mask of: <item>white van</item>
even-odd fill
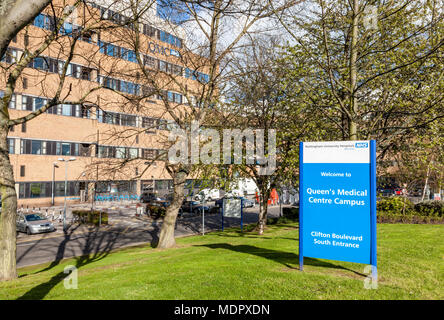
[[[202,190],[195,196],[194,195],[194,200],[199,201],[203,201],[203,200],[207,201],[211,201],[219,199],[221,197],[219,189],[211,189],[207,188]]]

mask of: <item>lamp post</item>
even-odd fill
[[[54,199],[55,183],[55,168],[59,168],[58,164],[56,163],[58,162],[53,162],[53,167],[52,184],[52,190],[51,203],[53,207],[54,205]]]
[[[67,201],[66,203],[67,197],[67,180],[68,166],[68,162],[70,161],[74,161],[77,159],[73,157],[72,157],[68,159],[59,158],[58,161],[66,162],[65,163],[65,192],[64,207],[63,226],[63,230],[66,231],[66,215],[67,207],[66,208]]]

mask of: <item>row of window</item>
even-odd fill
[[[46,182],[19,182],[19,193],[18,195],[20,199],[33,198],[48,198],[52,196],[52,191],[53,185],[51,181]],[[117,193],[121,194],[124,193],[133,194],[137,193],[137,181],[99,181],[95,183],[96,194],[107,193]],[[173,187],[173,180],[151,180],[151,181],[142,181],[142,185],[145,182],[146,189],[152,190],[154,186],[154,190],[171,190]],[[83,181],[67,181],[66,186],[66,196],[79,196],[81,187],[86,188],[89,186]],[[54,197],[61,197],[65,196],[65,181],[54,181]]]
[[[28,67],[52,73],[56,73],[61,74],[65,63],[65,61],[43,56],[38,56],[28,63]],[[92,68],[86,67],[72,63],[70,63],[67,68],[66,75],[72,77],[85,80],[91,80],[92,74]],[[8,48],[6,53],[1,60],[1,62],[12,63],[17,63],[19,56],[23,51],[15,48]]]
[[[39,14],[33,21],[33,25],[37,27],[51,31],[55,30],[57,22],[54,17],[43,14]],[[81,32],[82,27],[73,24],[68,22],[65,22],[59,31],[60,34],[65,35],[72,36]],[[81,40],[92,44],[92,32],[82,33],[81,37],[78,38]]]
[[[183,76],[183,70],[184,68],[178,65],[174,64],[158,59],[152,57],[144,54],[144,58],[143,62],[145,66],[152,69],[159,70],[163,72],[176,75]]]
[[[184,75],[186,78],[201,82],[202,83],[208,83],[209,81],[209,75],[206,74],[198,71],[189,69],[190,68],[185,68],[185,75]]]
[[[137,148],[124,147],[108,146],[99,146],[98,149],[98,155],[96,155],[100,158],[107,158],[128,159],[133,159],[139,157],[139,149]]]
[[[169,33],[146,24],[143,25],[142,33],[152,38],[156,38],[161,41],[172,45],[179,48],[182,48],[183,44],[181,39]],[[131,19],[119,13],[104,7],[100,6],[93,2],[89,2],[92,7],[100,10],[101,19],[109,20],[117,24],[124,24],[126,23]],[[131,24],[127,27],[133,28]]]
[[[141,149],[141,158],[148,160],[166,160],[166,155],[167,155],[165,150],[157,149],[148,149],[145,148]]]
[[[99,74],[97,81],[99,83],[104,87],[118,91],[130,94],[136,95],[140,95],[141,85],[131,82],[113,78],[100,75]]]
[[[76,105],[68,104],[62,104],[51,107],[45,113],[59,115],[70,116],[89,119],[91,115],[90,107],[84,105],[74,104]],[[27,95],[22,95],[22,110],[35,111],[43,107],[48,103],[48,99],[40,97],[36,97]],[[11,98],[9,105],[9,109],[16,109],[16,95],[14,94]],[[0,97],[3,97],[4,93],[3,91],[0,91]]]
[[[183,76],[190,79],[204,83],[208,83],[209,77],[207,74],[193,70],[162,60],[152,57],[148,55],[143,55],[143,61],[144,65],[152,69],[159,70],[163,72],[175,75]],[[99,51],[103,54],[114,57],[121,58],[128,61],[132,62],[137,63],[136,53],[132,50],[127,49],[116,45],[99,40]]]
[[[133,62],[137,62],[136,55],[134,51],[108,43],[99,40],[98,44],[100,52],[107,55],[121,58]],[[178,38],[164,31],[160,30],[148,25],[143,25],[143,32],[144,34],[180,48],[182,47],[182,41]],[[145,61],[146,65],[159,70],[173,74],[182,75],[182,67],[160,60],[156,59],[152,57],[146,56]],[[50,30],[54,30],[53,23],[54,25],[53,18],[43,14],[39,14],[34,21],[34,25],[38,27]],[[184,76],[189,79],[206,83],[210,80],[207,74],[186,68]],[[100,9],[102,13],[102,17],[105,15],[108,19],[118,23],[122,22],[123,16],[111,10],[92,4],[92,6]],[[70,23],[65,23],[61,31],[62,34],[72,35],[72,34],[81,28]],[[85,34],[81,40],[92,43],[91,34]],[[6,56],[6,62],[14,60],[14,52]],[[108,10],[109,14],[105,14]]]
[[[131,50],[109,43],[100,40],[98,41],[99,49],[100,53],[110,56],[124,59],[125,60],[132,62],[137,63],[137,59],[135,51]]]
[[[47,155],[75,156],[86,157],[90,157],[92,151],[91,144],[87,143],[74,143],[55,141],[49,141],[26,139],[20,139],[20,154]],[[102,158],[133,159],[140,157],[143,159],[152,160],[158,160],[165,159],[167,153],[163,150],[142,148],[139,155],[139,148],[108,146],[103,146],[99,145],[98,150],[97,157]],[[16,139],[12,138],[7,138],[9,154],[14,154]]]
[[[100,158],[106,158],[127,159],[131,159],[140,158],[148,160],[166,160],[166,151],[158,149],[150,149],[142,148],[139,152],[139,148],[124,147],[108,146],[101,146],[99,145],[97,157]]]
[[[81,156],[87,157],[91,155],[91,144],[85,143],[75,143],[55,141],[32,140],[30,139],[20,139],[20,153],[23,154],[46,155]]]
[[[19,199],[32,198],[38,198],[51,197],[52,193],[52,182],[20,182],[19,185]],[[66,192],[67,196],[78,196],[80,191],[79,185],[79,181],[67,181],[67,188]],[[65,195],[65,181],[59,181],[54,183],[54,196],[59,197]]]
[[[137,115],[124,114],[100,110],[97,110],[97,122],[117,125],[126,126],[138,127],[137,119]],[[61,104],[52,107],[47,110],[46,113],[51,114],[76,117],[81,118],[90,119],[93,111],[92,111],[90,106],[75,104],[76,105],[66,104]],[[147,133],[155,133],[154,129],[163,130],[170,130],[169,122],[165,119],[146,117],[141,117],[141,127],[147,129]],[[46,98],[22,95],[22,110],[33,111],[40,109],[49,101]],[[9,106],[10,109],[16,109],[16,95],[14,94],[11,99]],[[172,96],[172,93],[169,93],[170,98],[174,100],[174,96],[181,104],[181,100],[178,95]],[[0,91],[0,98],[4,96],[4,92]]]
[[[33,59],[28,65],[28,67],[53,73],[57,73],[61,74],[65,63],[65,61],[60,60],[48,57],[40,56]],[[67,68],[66,75],[72,77],[85,80],[91,80],[92,76],[92,68],[87,67],[79,65],[73,63],[69,63]]]
[[[102,85],[107,88],[126,93],[136,95],[141,95],[151,96],[157,99],[161,100],[163,95],[168,101],[180,104],[184,103],[183,95],[172,91],[161,90],[160,94],[154,94],[155,90],[152,88],[127,81],[99,75],[98,78],[98,82]]]
[[[97,116],[98,122],[117,125],[137,127],[137,116],[135,115],[131,115],[112,112],[105,111],[101,110],[97,110]]]

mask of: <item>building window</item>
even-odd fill
[[[31,154],[42,154],[42,142],[37,140],[32,140],[31,143]]]
[[[71,143],[61,143],[61,155],[71,155]]]
[[[144,117],[142,119],[142,127],[147,129],[145,132],[145,133],[150,134],[156,133],[156,119]]]
[[[7,138],[8,148],[9,155],[10,154],[14,154],[15,152],[15,139],[11,138]]]
[[[81,73],[80,78],[84,80],[91,80],[91,76],[92,70],[91,68],[83,67],[81,67]]]
[[[142,149],[142,158],[148,160],[152,160],[156,159],[157,155],[157,150],[155,149]]]
[[[22,165],[20,167],[20,177],[24,177],[25,175],[25,167],[26,166]]]
[[[72,114],[72,109],[71,105],[67,104],[60,105],[62,106],[62,115],[67,116],[71,116]]]

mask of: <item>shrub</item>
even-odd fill
[[[413,210],[414,206],[412,202],[411,201],[404,197],[390,197],[381,200],[377,202],[377,211],[382,213],[391,214],[411,214]]]
[[[208,213],[211,214],[219,214],[221,213],[221,209],[219,207],[213,206],[212,208],[211,206]]]
[[[299,208],[291,207],[284,207],[283,210],[283,217],[292,220],[299,221]]]
[[[147,208],[147,213],[154,219],[159,219],[160,217],[164,217],[166,213],[166,208],[161,206],[152,205],[148,205]]]
[[[73,216],[78,218],[77,220],[81,223],[92,224],[99,225],[99,223],[104,224],[108,224],[108,216],[107,212],[102,211],[80,210],[75,210],[72,212]]]
[[[428,216],[410,215],[395,214],[377,213],[377,223],[397,223],[420,224],[444,224],[444,217],[432,217]]]
[[[444,203],[443,201],[435,200],[429,200],[431,201],[426,201],[418,203],[414,206],[416,213],[422,216],[435,217],[443,217],[444,215]]]

